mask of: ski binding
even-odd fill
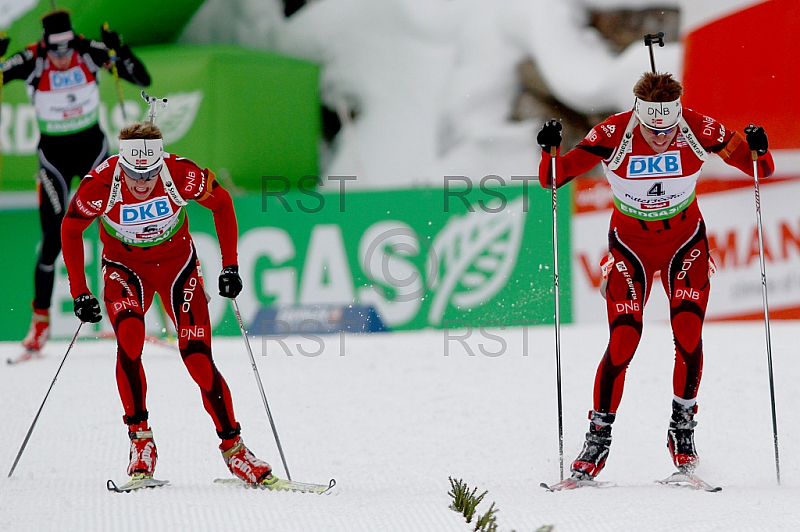
[[[597,481],[591,478],[584,478],[577,476],[572,476],[552,485],[549,485],[543,482],[539,486],[551,492],[571,490],[583,487],[594,487],[598,488],[603,487],[608,487],[614,484],[609,482]]]
[[[680,469],[668,477],[657,482],[665,485],[669,484],[688,487],[709,492],[718,492],[722,490],[722,487],[718,486],[713,486],[709,484],[690,470],[686,469]]]
[[[107,489],[110,491],[120,493],[126,493],[145,488],[153,488],[168,485],[170,481],[155,479],[155,478],[142,475],[135,475],[126,483],[118,486],[110,478],[107,482]]]

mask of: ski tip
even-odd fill
[[[552,492],[554,490],[547,484],[548,483],[542,482],[538,485],[542,488],[548,491]]]

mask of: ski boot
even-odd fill
[[[134,478],[152,478],[154,473],[157,461],[157,452],[152,431],[147,425],[147,423],[143,423],[129,427],[129,435],[131,442],[129,457],[129,463],[127,471],[128,475]]]
[[[270,465],[254,456],[250,450],[246,447],[240,435],[238,435],[232,440],[225,440],[220,446],[223,458],[231,473],[238,478],[250,484],[269,484],[276,481],[276,477],[272,477],[272,469]]]
[[[28,333],[22,342],[23,348],[29,352],[38,352],[43,348],[49,338],[49,309],[39,309],[33,308],[32,319]]]
[[[602,413],[593,410],[589,412],[590,426],[581,452],[571,465],[572,477],[578,480],[593,480],[603,469],[608,455],[611,442],[611,425],[614,421],[616,413]]]
[[[675,466],[682,472],[691,472],[700,464],[694,441],[694,429],[697,423],[693,418],[697,410],[697,404],[687,407],[673,400],[671,420],[667,434],[667,446],[670,452]]]

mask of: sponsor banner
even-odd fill
[[[239,47],[238,46],[172,46],[138,47],[135,52],[149,70],[153,83],[146,90],[149,95],[168,99],[167,107],[158,111],[156,123],[163,132],[165,150],[192,159],[202,167],[212,167],[223,184],[253,191],[261,191],[262,176],[283,176],[290,187],[305,176],[318,174],[318,146],[320,135],[320,106],[318,90],[319,67],[312,63]],[[38,167],[37,147],[39,136],[36,113],[26,93],[24,80],[15,80],[4,86],[0,118],[0,191],[35,190]],[[121,80],[125,113],[110,73],[100,72],[99,80],[101,102],[97,112],[98,122],[108,138],[110,154],[118,153],[118,132],[125,124],[147,118],[147,106],[141,95],[142,88]]]
[[[245,323],[251,324],[263,307],[303,306],[371,306],[389,330],[451,327],[455,323],[486,327],[554,323],[551,195],[532,183],[529,187],[474,188],[471,192],[438,189],[325,194],[315,191],[243,196],[234,199],[239,223],[239,263],[245,289],[237,299]],[[2,234],[1,249],[19,249],[20,261],[1,263],[0,289],[4,295],[0,316],[7,325],[0,333],[0,340],[20,340],[29,326],[36,244],[39,238],[36,211],[0,211],[1,226],[21,229]],[[217,278],[222,265],[211,212],[190,201],[188,209],[192,232],[204,273],[214,333],[232,335],[241,334],[228,301],[216,294]],[[559,273],[560,317],[563,323],[572,322],[569,219],[570,191],[559,192],[559,247],[562,251]],[[56,263],[56,281],[51,320],[55,337],[69,337],[77,326],[62,259]],[[90,288],[99,296],[100,245],[95,223],[85,234],[87,276]],[[161,331],[158,313],[151,310],[147,330],[156,335]],[[107,318],[96,330],[110,332]],[[321,188],[340,189],[325,182]]]
[[[343,332],[364,333],[385,332],[389,330],[383,323],[376,309],[371,306],[345,305],[312,305],[308,306],[274,306],[261,308],[246,331],[252,335],[285,336],[292,334],[329,334]]]
[[[711,280],[712,287],[706,320],[739,319],[763,319],[762,288],[753,180],[723,181],[701,179],[698,183],[698,202],[706,222],[711,251],[716,264],[716,273]],[[770,314],[774,318],[800,318],[800,216],[797,211],[795,198],[800,197],[800,179],[771,179],[760,182],[762,220]],[[573,226],[574,316],[577,323],[606,322],[606,304],[598,290],[602,277],[600,262],[607,254],[607,232],[611,211],[609,207],[610,187],[604,182],[577,179],[575,196],[578,213],[572,219]],[[667,320],[669,315],[668,302],[660,282],[656,278],[645,312],[646,319]],[[681,296],[690,299],[694,296],[688,293]]]

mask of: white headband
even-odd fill
[[[51,34],[47,37],[48,44],[52,45],[56,45],[69,42],[75,38],[73,31],[69,30],[64,32]]]
[[[679,123],[682,113],[682,107],[679,99],[667,102],[649,102],[637,98],[634,110],[639,122],[649,129],[661,130],[671,128]]]
[[[125,139],[119,141],[119,159],[121,164],[134,171],[140,172],[152,170],[160,167],[163,162],[163,156],[164,152],[162,139]]]

